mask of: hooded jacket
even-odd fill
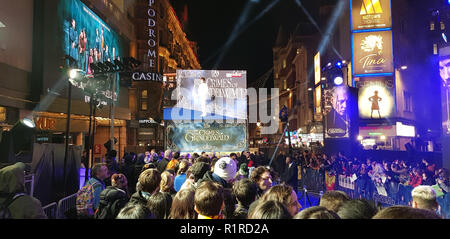
[[[18,193],[24,193],[25,191],[24,176],[25,164],[20,162],[0,169],[0,204],[2,204],[6,201],[9,196],[14,195]],[[24,195],[19,197],[11,203],[8,207],[11,213],[12,219],[43,219],[47,218],[42,208],[41,202],[37,199],[28,195]]]

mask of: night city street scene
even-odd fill
[[[140,0],[0,0],[0,219],[446,219],[450,219],[450,44],[450,0]],[[275,232],[269,221],[245,220],[244,224],[224,224],[211,228],[192,221],[169,229],[181,235],[196,233],[207,237],[248,232],[274,236]]]

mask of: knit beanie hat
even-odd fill
[[[202,162],[196,162],[191,166],[191,170],[192,174],[194,177],[194,181],[196,181],[202,178],[206,172],[210,170],[210,166],[206,163]]]
[[[247,176],[248,174],[248,167],[246,163],[242,163],[240,166],[239,171],[238,171],[240,175]]]
[[[215,174],[226,181],[228,181],[227,182],[235,177],[237,171],[237,167],[235,161],[232,159],[228,157],[223,157],[217,161],[214,167],[214,174]]]

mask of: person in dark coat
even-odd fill
[[[286,163],[285,164],[286,158],[285,153],[282,151],[281,151],[273,163],[273,168],[275,172],[279,175],[281,175],[283,174]]]
[[[284,169],[284,171],[282,175],[282,181],[284,181],[287,185],[291,186],[294,190],[296,193],[298,190],[298,168],[296,163],[292,160],[290,156],[287,156],[286,159],[286,165]]]
[[[165,171],[168,164],[171,161],[172,157],[172,153],[170,149],[166,150],[164,154],[164,158],[162,159],[158,163],[157,168],[161,173]]]

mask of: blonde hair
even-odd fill
[[[165,171],[161,174],[160,191],[165,192],[171,191],[170,190],[172,187],[173,189],[174,181],[173,176],[170,172],[166,171]]]

